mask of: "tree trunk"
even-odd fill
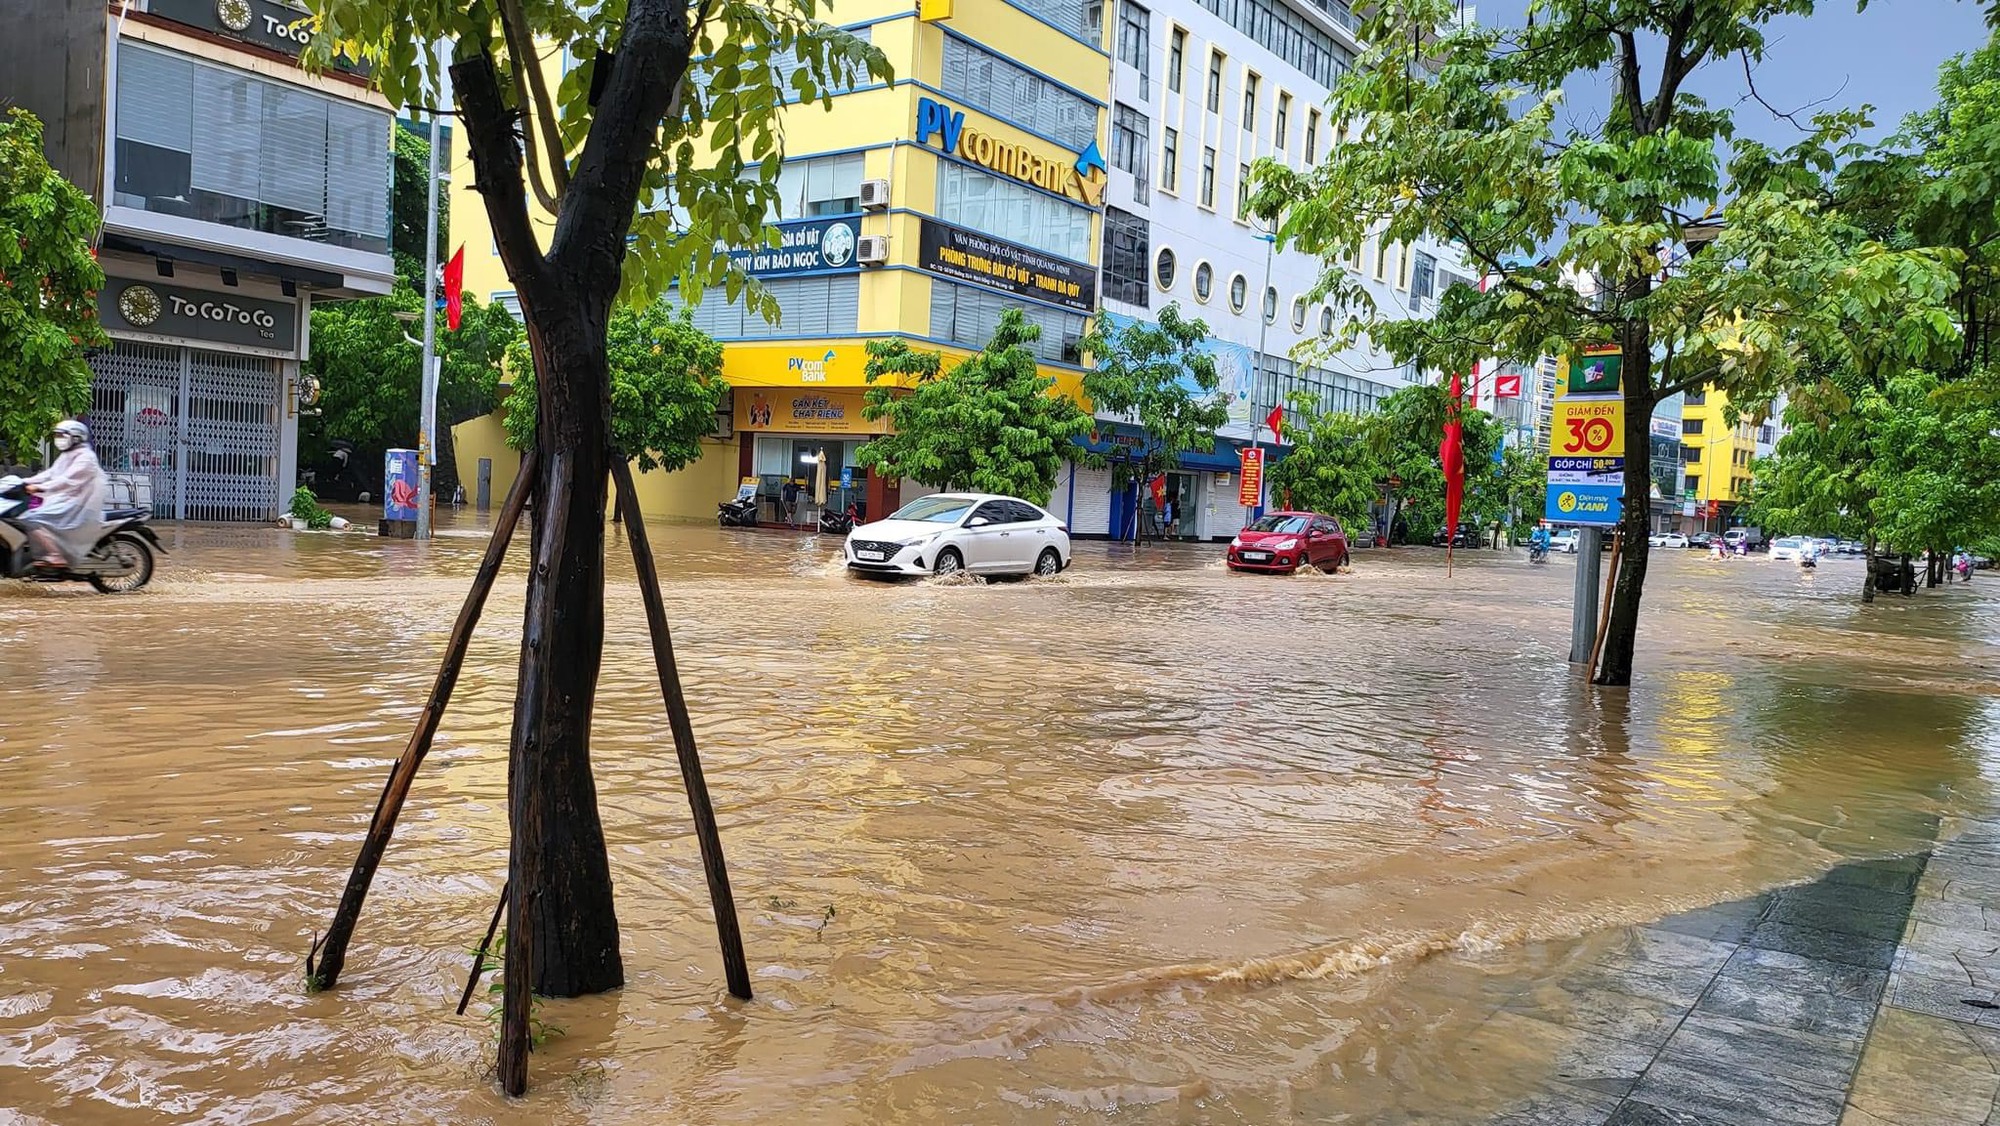
[[[1624,401],[1624,497],[1621,523],[1622,549],[1601,662],[1594,683],[1606,686],[1626,686],[1631,681],[1640,606],[1649,558],[1650,495],[1651,485],[1649,454],[1650,421],[1654,405],[1650,369],[1650,331],[1646,322],[1628,322],[1621,343],[1621,383]]]
[[[1865,565],[1862,598],[1863,604],[1874,603],[1876,594],[1876,564],[1877,556],[1875,539],[1871,534],[1864,539],[1864,555]]]
[[[513,977],[523,936],[529,937],[534,993],[562,997],[605,991],[624,984],[612,888],[589,754],[590,726],[601,658],[603,627],[605,496],[610,454],[607,449],[608,383],[604,317],[567,302],[529,322],[539,395],[539,473],[535,492],[533,562],[528,584],[510,763],[509,794],[513,865],[507,972]]]

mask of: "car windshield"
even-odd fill
[[[1798,548],[1803,545],[1803,541],[1797,538],[1788,537],[1779,539],[1775,545],[1782,548]]]
[[[897,510],[890,518],[896,520],[949,524],[958,522],[975,503],[972,499],[959,497],[931,496],[918,499]]]
[[[1308,522],[1306,517],[1291,515],[1274,515],[1264,516],[1250,524],[1245,530],[1255,532],[1270,532],[1296,534],[1304,532]]]

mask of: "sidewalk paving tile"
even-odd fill
[[[1845,1101],[1845,1079],[1836,1087],[1819,1086],[1784,1075],[1761,1072],[1761,1061],[1713,1058],[1663,1058],[1653,1063],[1631,1094],[1630,1101],[1698,1116],[1731,1126],[1763,1126],[1780,1123],[1789,1126],[1835,1126]]]
[[[1888,1005],[1964,1024],[2000,1028],[2000,994],[1993,989],[1970,985],[1963,974],[1954,979],[1933,977],[1905,970],[1891,972],[1889,983]]]
[[[1698,1068],[1724,1063],[1722,1070],[1746,1072],[1763,1077],[1783,1079],[1816,1088],[1845,1089],[1862,1049],[1863,1035],[1833,1037],[1697,1012],[1686,1019],[1664,1047],[1659,1059]]]
[[[1696,1011],[1859,1042],[1864,1039],[1886,985],[1887,973],[1785,953],[1746,947],[1737,951],[1697,1004]]]
[[[1840,931],[1831,931],[1766,920],[1752,932],[1747,945],[1877,970],[1887,970],[1892,964],[1898,944],[1894,938],[1878,939]]]
[[[1971,1027],[1932,1016],[1891,1007],[1883,1010],[1848,1097],[1849,1105],[1885,1120],[1907,1123],[1985,1123],[1993,1112],[1996,1098],[2000,1096],[2000,1074],[1995,1061],[2000,1055],[2000,1032]]]
[[[1719,1120],[1684,1111],[1655,1106],[1632,1100],[1626,1100],[1604,1126],[1731,1126]]]

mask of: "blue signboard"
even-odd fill
[[[778,235],[778,245],[729,250],[733,264],[751,274],[760,277],[784,276],[812,273],[859,271],[857,244],[859,236],[859,218],[820,219],[772,224]]]
[[[1615,525],[1621,520],[1626,459],[1617,456],[1579,457],[1552,456],[1549,460],[1545,509],[1545,518],[1554,523],[1578,525]]]
[[[841,489],[852,489],[854,482],[854,471],[852,466],[843,466],[841,470],[840,485]]]
[[[383,519],[394,521],[416,521],[418,516],[419,461],[417,451],[405,449],[389,449],[385,453],[383,508]]]

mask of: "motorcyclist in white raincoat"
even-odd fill
[[[26,490],[41,497],[41,504],[22,520],[40,552],[40,564],[60,569],[83,559],[94,546],[101,528],[108,485],[106,474],[88,443],[88,429],[76,420],[65,420],[53,427],[52,442],[59,454],[49,468],[25,480]]]

